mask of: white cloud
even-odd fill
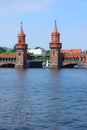
[[[0,3],[0,15],[7,15],[21,13],[29,11],[31,12],[34,11],[39,11],[45,9],[49,7],[53,0],[12,0],[14,1],[9,0],[9,2],[4,2],[4,1]]]

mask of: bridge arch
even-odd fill
[[[0,67],[9,68],[14,68],[16,63],[16,54],[0,54]]]
[[[0,68],[15,68],[15,64],[9,63],[2,63],[4,64],[0,64]]]
[[[63,68],[74,68],[75,65],[79,65],[76,63],[69,63],[64,65],[63,64]]]

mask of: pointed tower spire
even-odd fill
[[[22,28],[22,23],[21,21],[21,26],[20,33],[18,33],[24,35],[23,26]]]
[[[54,33],[58,33],[57,25],[56,24],[56,19],[55,22]]]
[[[23,43],[21,44],[25,43],[25,36],[22,25],[22,23],[21,21],[21,26],[20,31],[18,35],[18,43]]]
[[[54,30],[51,35],[52,39],[52,43],[60,43],[60,33],[58,31],[56,23],[56,19],[55,22]]]

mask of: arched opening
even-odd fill
[[[7,63],[0,65],[0,68],[15,68],[15,64],[8,63],[6,64]]]
[[[67,64],[62,67],[64,68],[74,68],[74,66],[78,64],[74,63],[72,64]]]
[[[13,58],[13,62],[16,62],[16,58],[17,57]]]
[[[2,58],[0,56],[0,62],[2,62]]]
[[[3,62],[5,62],[5,58],[3,58]]]
[[[65,62],[69,62],[70,60],[70,58],[69,57],[65,57],[64,60]]]
[[[76,57],[75,60],[77,62],[79,62],[79,57]]]
[[[83,57],[82,60],[84,63],[86,61],[86,57]]]

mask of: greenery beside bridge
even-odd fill
[[[15,47],[12,49],[8,49],[4,47],[0,47],[0,54],[15,54],[16,52],[16,48]]]

